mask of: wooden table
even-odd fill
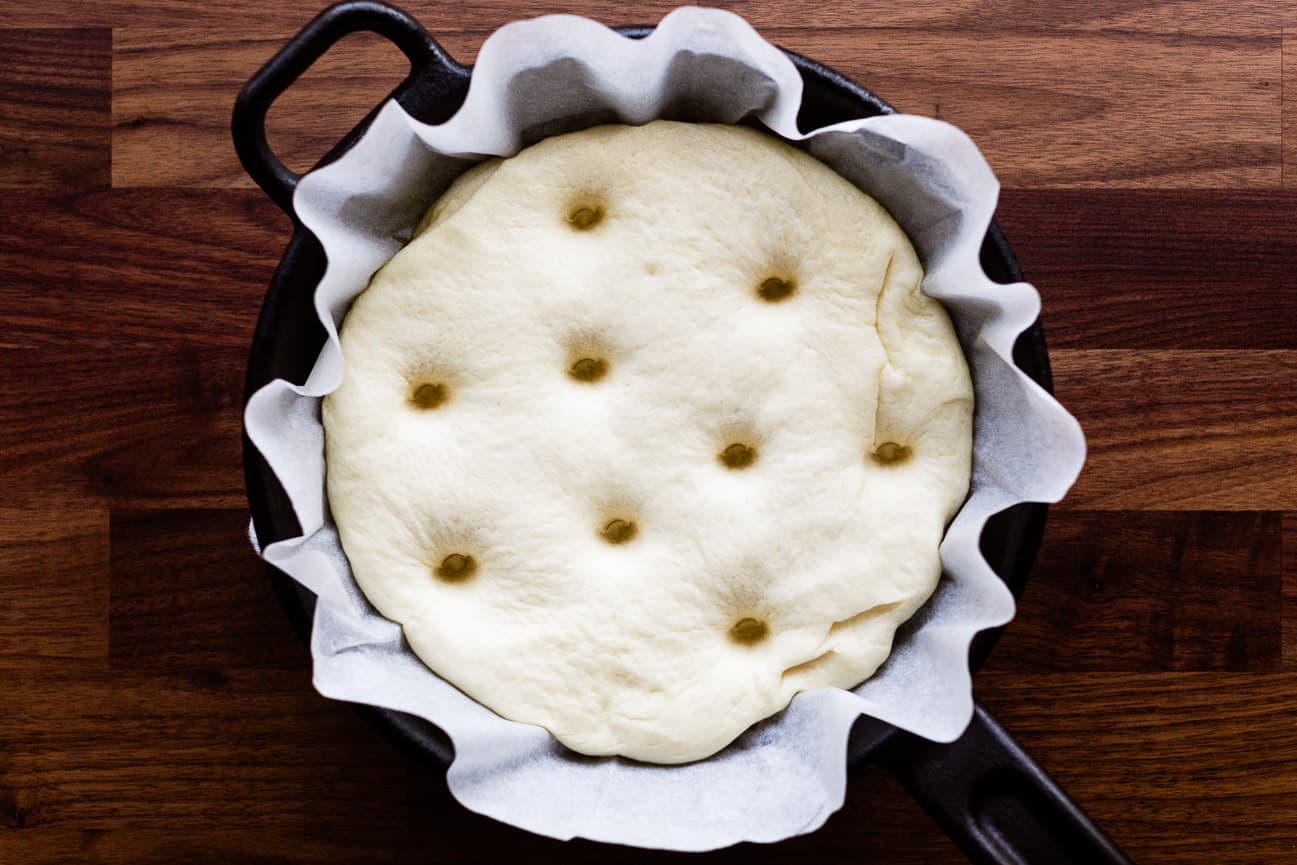
[[[0,25],[0,797],[0,863],[658,861],[660,854],[543,840],[466,812],[448,796],[442,776],[415,769],[351,709],[313,693],[308,662],[247,543],[239,438],[244,360],[261,297],[288,236],[289,223],[244,176],[229,145],[228,114],[237,88],[317,7],[311,2],[2,0]],[[1098,4],[943,1],[849,4],[794,1],[730,4],[776,43],[827,62],[908,110],[957,122],[980,144],[1005,185],[999,216],[1043,302],[1058,395],[1087,429],[1091,459],[1069,499],[1052,511],[1042,554],[1018,616],[976,684],[978,696],[1138,862],[1277,863],[1297,860],[1297,94],[1297,2],[1115,0]],[[770,847],[740,847],[710,857],[725,862],[962,862],[959,853],[886,774],[868,770],[852,780],[845,807],[814,835]],[[271,142],[304,169],[404,74],[399,52],[376,38],[351,37],[319,63],[271,113]],[[456,57],[468,62],[493,27],[543,10],[515,0],[408,5]],[[584,13],[609,23],[652,23],[670,6],[652,1],[629,13],[613,0],[553,0],[548,10]]]

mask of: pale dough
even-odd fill
[[[355,577],[378,611],[402,625],[412,649],[437,673],[505,718],[540,725],[575,751],[671,764],[707,757],[806,689],[854,686],[874,673],[890,652],[894,631],[929,597],[940,576],[939,541],[969,489],[973,386],[945,310],[920,291],[922,268],[907,238],[882,207],[828,167],[784,142],[744,127],[658,122],[640,127],[606,126],[545,140],[509,159],[484,162],[456,182],[355,302],[341,330],[346,380],[323,402],[329,502]]]

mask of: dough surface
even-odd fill
[[[895,629],[927,600],[941,574],[938,544],[969,489],[973,385],[945,310],[919,290],[922,268],[907,238],[881,206],[823,164],[772,136],[741,127],[657,121],[641,127],[606,126],[544,140],[509,159],[485,162],[458,179],[356,300],[341,330],[346,379],[323,403],[329,504],[357,582],[380,613],[401,624],[412,649],[438,674],[503,717],[542,726],[575,751],[673,764],[707,757],[806,689],[854,686],[872,675],[889,654]]]

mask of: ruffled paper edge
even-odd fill
[[[1042,462],[1029,488],[974,492],[951,524],[941,549],[947,576],[920,616],[926,617],[875,676],[851,692],[832,689],[799,695],[793,705],[823,714],[839,747],[822,756],[842,769],[796,827],[769,825],[737,835],[722,825],[711,836],[674,847],[658,825],[627,832],[625,822],[592,816],[563,827],[513,821],[540,834],[690,850],[709,849],[743,841],[773,841],[814,830],[843,803],[847,739],[852,723],[860,713],[896,723],[898,698],[892,675],[901,665],[957,655],[962,673],[946,705],[930,707],[931,727],[912,731],[941,742],[958,738],[972,716],[973,702],[966,660],[973,636],[1012,619],[1013,597],[980,554],[978,540],[989,516],[1022,501],[1056,502],[1073,483],[1085,458],[1081,427],[1061,405],[1012,365],[1013,343],[1036,320],[1040,299],[1030,284],[997,285],[982,271],[978,255],[998,197],[998,184],[973,142],[956,128],[929,118],[889,115],[852,121],[802,134],[795,127],[803,82],[790,61],[738,16],[717,10],[686,8],[671,12],[645,40],[630,40],[594,22],[571,16],[549,16],[504,26],[483,44],[463,108],[442,126],[424,126],[411,118],[393,101],[382,107],[369,130],[340,161],[303,178],[293,203],[303,224],[321,236],[322,214],[311,193],[343,163],[380,187],[398,181],[391,171],[420,156],[408,136],[391,135],[403,125],[431,149],[475,127],[480,147],[454,152],[468,163],[489,155],[510,155],[522,146],[517,132],[491,106],[521,68],[553,47],[553,39],[578,38],[573,54],[595,54],[611,46],[624,63],[611,78],[620,83],[624,122],[646,122],[657,115],[644,109],[669,60],[686,44],[689,50],[739,52],[775,75],[772,99],[754,116],[783,138],[806,141],[812,153],[824,159],[819,143],[863,133],[913,147],[914,138],[936,136],[945,152],[930,155],[976,165],[978,170],[947,178],[967,191],[961,242],[923,260],[929,266],[923,289],[955,310],[966,300],[995,305],[964,347],[1001,365],[997,373],[1020,378],[1023,414],[1039,424]],[[406,213],[374,226],[364,245],[334,249],[315,296],[317,314],[328,335],[324,349],[304,385],[276,379],[250,398],[244,419],[249,436],[286,489],[304,533],[300,537],[269,544],[262,556],[318,595],[317,617],[368,608],[344,562],[311,542],[328,524],[324,490],[323,434],[318,415],[319,399],[341,383],[342,361],[337,329],[350,298],[337,286],[363,276],[363,282],[397,250],[413,218]],[[444,683],[447,698],[473,704],[421,715],[446,730],[456,745],[457,757],[448,774],[452,791],[467,807],[504,819],[496,807],[474,796],[473,735],[485,719],[527,728],[499,718]],[[931,612],[943,592],[968,592],[978,597],[977,616],[961,621],[937,622]],[[285,481],[287,465],[307,459],[318,463],[318,483]],[[371,636],[377,642],[389,642],[396,625],[385,621]],[[364,198],[373,191],[364,183],[332,192]],[[1074,444],[1060,458],[1050,460],[1060,437]],[[321,647],[312,642],[313,657],[327,651],[334,658],[339,647]],[[975,466],[975,476],[996,473],[993,463]],[[396,710],[414,711],[413,705],[389,705]],[[542,729],[533,727],[540,739],[553,740]],[[588,761],[594,775],[601,761]],[[326,695],[348,700],[346,692]],[[970,272],[982,280],[970,285]]]

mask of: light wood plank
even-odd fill
[[[1233,36],[1112,30],[1081,32],[1029,30],[954,31],[942,28],[875,28],[860,24],[812,30],[800,24],[765,27],[764,35],[788,48],[816,58],[879,92],[903,110],[942,117],[964,128],[982,148],[1005,185],[1032,187],[1279,187],[1282,166],[1279,32]],[[127,27],[116,31],[113,111],[114,185],[246,186],[228,143],[228,108],[240,86],[278,46],[277,38],[241,36],[227,29],[185,30]],[[309,165],[403,76],[405,65],[393,48],[358,36],[353,46],[341,46],[289,92],[270,132],[276,146],[297,168]],[[491,28],[471,28],[462,19],[438,33],[452,53],[468,61]]]
[[[796,30],[769,32],[776,42],[819,59],[879,93],[903,111],[938,117],[959,126],[973,138],[1004,185],[1037,188],[1147,187],[1156,188],[1217,187],[1274,188],[1281,182],[1279,33],[1238,38],[1117,31],[1094,33],[996,31],[992,34],[915,30],[873,31],[846,29],[808,34],[802,43]],[[1216,74],[1217,67],[1231,69],[1229,76]]]
[[[230,134],[230,111],[236,96],[249,77],[277,50],[282,39],[217,30],[123,28],[114,32],[113,151],[112,184],[117,187],[142,186],[252,186],[233,149]],[[308,169],[407,75],[409,63],[391,43],[373,34],[354,34],[330,50],[273,107],[267,118],[267,135],[272,148],[289,167],[300,172]]]
[[[223,348],[233,355],[247,350],[264,292],[291,234],[288,220],[263,196],[252,191],[106,190],[76,195],[21,191],[0,191],[0,271],[8,276],[0,281],[0,348],[31,351],[98,348],[105,352],[154,347],[173,351],[179,346]],[[70,368],[62,374],[72,377],[77,371]]]
[[[109,589],[108,566],[108,514],[92,500],[50,498],[35,508],[0,507],[0,656],[73,658],[106,660],[109,648],[108,615]]]

